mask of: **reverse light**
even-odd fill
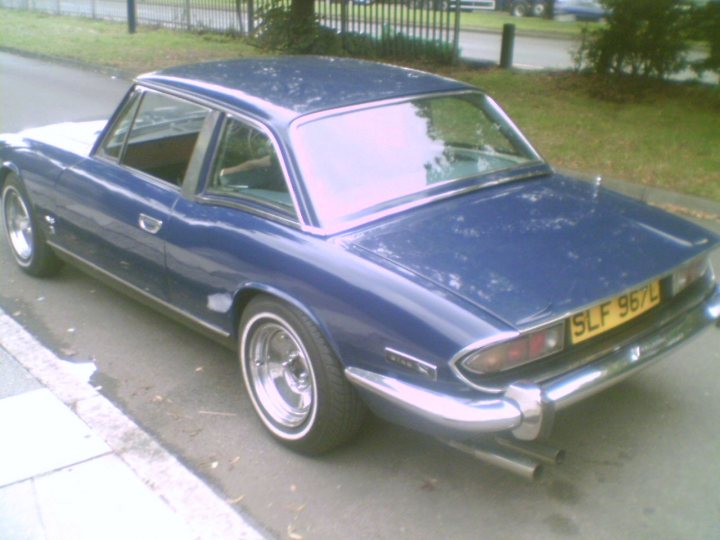
[[[506,370],[531,362],[561,351],[564,347],[564,322],[540,329],[511,340],[471,354],[460,362],[462,366],[468,370],[478,374],[488,374]]]
[[[709,262],[707,257],[701,257],[686,264],[674,271],[672,275],[672,292],[674,296],[679,293],[690,285],[704,275],[708,268]]]

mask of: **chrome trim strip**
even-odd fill
[[[51,241],[46,241],[52,248],[83,265],[139,295],[147,299],[147,300],[200,327],[223,338],[227,339],[231,337],[230,333],[199,318],[155,296],[120,278],[106,270],[87,260],[75,254]]]
[[[241,197],[230,198],[219,195],[203,195],[196,196],[194,200],[199,204],[218,206],[240,210],[244,212],[258,216],[298,230],[303,230],[302,226],[295,220],[291,218],[283,216],[279,207],[277,214],[260,208],[256,208],[252,203],[256,203],[261,206],[274,207],[269,203],[263,203],[255,199],[245,199]]]
[[[554,411],[571,405],[623,380],[637,371],[653,364],[679,344],[693,337],[720,319],[720,287],[716,287],[712,295],[703,302],[647,335],[618,348],[600,359],[540,384],[517,381],[509,385],[504,394],[496,396],[480,394],[478,399],[462,398],[438,393],[430,389],[410,384],[393,377],[354,367],[345,368],[345,373],[350,382],[401,409],[422,418],[439,427],[470,434],[512,430],[516,437],[526,440],[530,440],[546,432],[553,419]]]

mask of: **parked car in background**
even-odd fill
[[[547,13],[548,5],[545,0],[512,0],[509,4],[509,10],[512,15],[518,17],[531,16],[542,17]]]
[[[67,260],[237,350],[244,385],[260,421],[276,440],[302,453],[321,453],[346,442],[358,432],[368,408],[388,419],[455,442],[499,433],[518,441],[536,441],[549,435],[555,413],[645,368],[719,319],[720,297],[708,256],[720,242],[715,234],[665,211],[554,171],[489,95],[465,83],[409,69],[348,59],[291,57],[228,61],[172,68],[139,77],[109,120],[51,125],[0,137],[0,189],[5,237],[16,264],[29,275],[50,276]],[[662,421],[649,406],[647,421],[662,430]]]
[[[463,11],[481,11],[496,10],[496,4],[495,0],[459,0],[460,4],[460,9]],[[449,0],[444,5],[448,5],[450,10],[455,10],[457,5],[457,0]]]
[[[607,10],[601,3],[595,0],[555,0],[554,7],[554,16],[557,18],[571,18],[578,21],[598,22],[604,19],[607,15]]]

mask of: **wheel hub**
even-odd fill
[[[273,421],[287,428],[299,427],[309,415],[313,404],[314,389],[307,356],[298,338],[291,334],[282,324],[272,321],[262,322],[252,336],[248,348],[251,383],[259,401]]]

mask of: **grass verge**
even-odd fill
[[[495,70],[481,70],[459,67],[443,69],[441,73],[476,84],[491,93],[517,122],[545,157],[556,167],[627,180],[720,201],[720,90],[697,85],[665,83],[639,87],[604,87],[593,79],[569,73],[535,73]],[[0,9],[0,46],[138,73],[178,64],[264,54],[240,39],[214,34],[193,34],[141,27],[136,34],[129,35],[124,24],[54,16]],[[604,100],[597,97],[598,89],[604,89]]]
[[[227,35],[208,33],[201,34],[180,32],[164,29],[140,26],[135,34],[128,33],[126,24],[84,18],[49,15],[42,13],[0,9],[0,46],[41,54],[51,55],[70,60],[120,69],[134,73],[144,72],[167,66],[213,59],[221,59],[260,54],[258,50],[242,40]]]

